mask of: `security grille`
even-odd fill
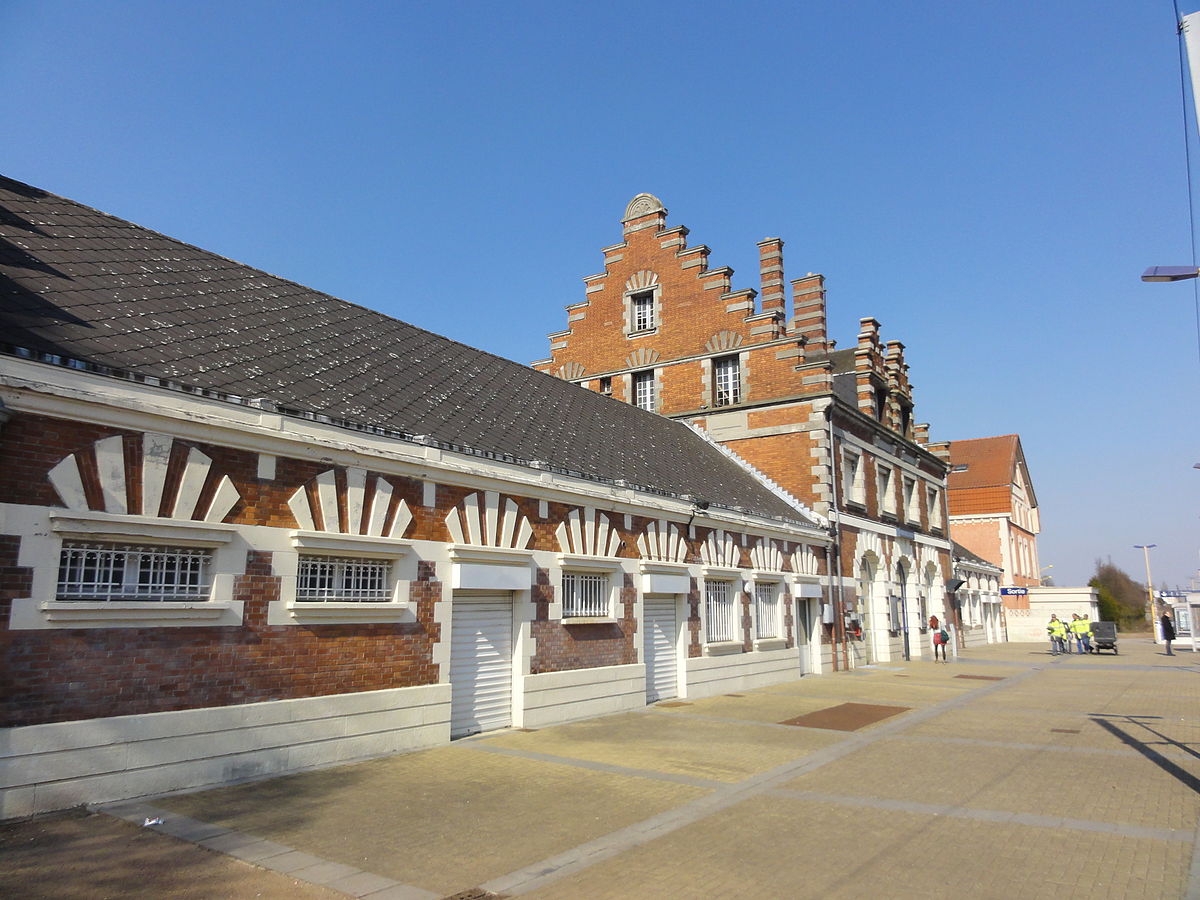
[[[724,581],[707,581],[706,586],[706,609],[708,624],[708,641],[712,642],[733,641],[735,620],[731,583]]]
[[[610,615],[608,591],[609,585],[608,576],[600,574],[563,573],[563,589],[564,617],[606,617]]]
[[[389,571],[392,563],[386,561],[345,557],[300,556],[299,563],[296,600],[302,602],[386,602],[389,598]]]
[[[755,586],[756,622],[756,634],[758,639],[775,638],[779,636],[779,595],[775,584],[759,584]]]
[[[655,387],[653,371],[634,373],[634,389],[635,405],[642,409],[651,411],[655,411]]]
[[[212,551],[204,549],[65,542],[61,552],[56,599],[66,601],[179,601],[208,599]]]
[[[653,293],[648,292],[632,296],[634,331],[648,330],[655,327]]]
[[[735,404],[741,400],[740,383],[740,368],[738,356],[715,359],[713,364],[715,391],[715,406],[721,406]]]

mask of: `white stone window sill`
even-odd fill
[[[558,559],[560,566],[566,571],[597,572],[613,572],[622,568],[622,559],[614,557],[602,557],[560,553]]]
[[[739,641],[727,641],[723,642],[713,642],[705,645],[705,656],[718,656],[742,653],[744,649],[743,643]]]
[[[167,543],[178,546],[215,547],[231,543],[236,533],[233,527],[210,523],[196,522],[75,510],[50,513],[51,527],[55,534],[62,537],[86,540],[103,540],[142,544],[155,543]]]
[[[754,648],[758,651],[769,651],[785,649],[787,645],[786,638],[765,638],[754,641]]]
[[[653,335],[657,334],[658,330],[657,326],[647,329],[636,330],[628,332],[627,337],[630,339]]]
[[[399,619],[412,617],[410,604],[399,602],[360,602],[350,601],[310,602],[296,601],[287,606],[289,613],[296,618],[374,619],[380,621],[394,621]]]
[[[564,616],[561,621],[565,625],[592,624],[616,624],[619,620],[611,616]]]
[[[399,559],[411,551],[407,542],[393,538],[388,538],[320,532],[297,531],[291,531],[291,543],[297,550],[332,555],[340,554],[383,559]]]
[[[129,623],[153,625],[184,620],[216,620],[233,608],[232,602],[208,601],[170,602],[148,601],[49,601],[40,604],[40,608],[47,621],[66,621],[78,623],[119,621]]]

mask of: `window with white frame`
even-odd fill
[[[931,486],[928,490],[928,499],[929,521],[930,528],[936,528],[940,529],[942,526],[942,513],[940,501],[940,493],[938,489]]]
[[[735,641],[736,625],[733,584],[729,581],[709,580],[705,582],[706,612],[708,627],[708,639],[710,643]]]
[[[920,503],[920,497],[917,487],[916,480],[905,476],[902,481],[904,502],[904,512],[905,518],[909,521],[919,521]]]
[[[739,357],[737,355],[713,359],[714,405],[719,406],[732,405],[740,402],[742,394]]]
[[[890,595],[888,609],[889,616],[888,629],[893,635],[899,634],[902,629],[902,598],[897,595]]]
[[[610,593],[610,578],[607,574],[563,572],[563,618],[606,617],[611,616]]]
[[[654,412],[656,408],[655,383],[655,374],[653,370],[637,372],[633,373],[633,386],[634,402],[639,408]]]
[[[861,505],[865,504],[865,466],[861,454],[847,450],[844,454],[844,495],[846,502]]]
[[[60,601],[203,601],[209,598],[211,584],[212,550],[200,548],[64,541],[61,551],[56,599]]]
[[[879,495],[879,508],[884,513],[895,515],[896,511],[896,502],[892,479],[894,471],[889,467],[877,466],[877,483]]]
[[[755,585],[755,611],[756,639],[769,639],[779,637],[781,632],[780,619],[779,585],[775,583],[760,583]]]
[[[656,326],[654,304],[654,291],[646,291],[631,295],[630,301],[633,331],[643,331],[652,329]]]
[[[391,577],[392,561],[372,558],[313,555],[300,555],[297,576],[296,601],[305,603],[338,602],[382,603],[390,601],[392,592]]]

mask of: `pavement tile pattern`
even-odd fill
[[[1200,656],[1166,657],[1148,640],[1129,636],[1120,658],[1051,657],[1024,644],[973,649],[950,664],[900,663],[612,716],[529,732],[504,731],[401,757],[133,804],[113,811],[128,818],[161,814],[167,832],[277,873],[350,896],[424,898],[498,895],[546,898],[731,897],[1200,897]],[[778,723],[846,703],[904,706],[909,710],[847,733]],[[961,674],[993,675],[998,681],[957,678]]]

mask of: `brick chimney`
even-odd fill
[[[783,241],[778,238],[766,238],[758,243],[760,254],[760,295],[762,312],[779,311],[786,314],[786,302],[784,290],[783,249]]]
[[[793,312],[792,333],[806,340],[806,354],[823,353],[832,347],[827,335],[825,290],[823,275],[809,273],[808,275],[791,281],[793,296]]]
[[[856,391],[859,411],[883,422],[886,415],[885,387],[881,389],[881,385],[886,384],[881,371],[879,321],[871,317],[860,318],[860,329],[854,354]]]

